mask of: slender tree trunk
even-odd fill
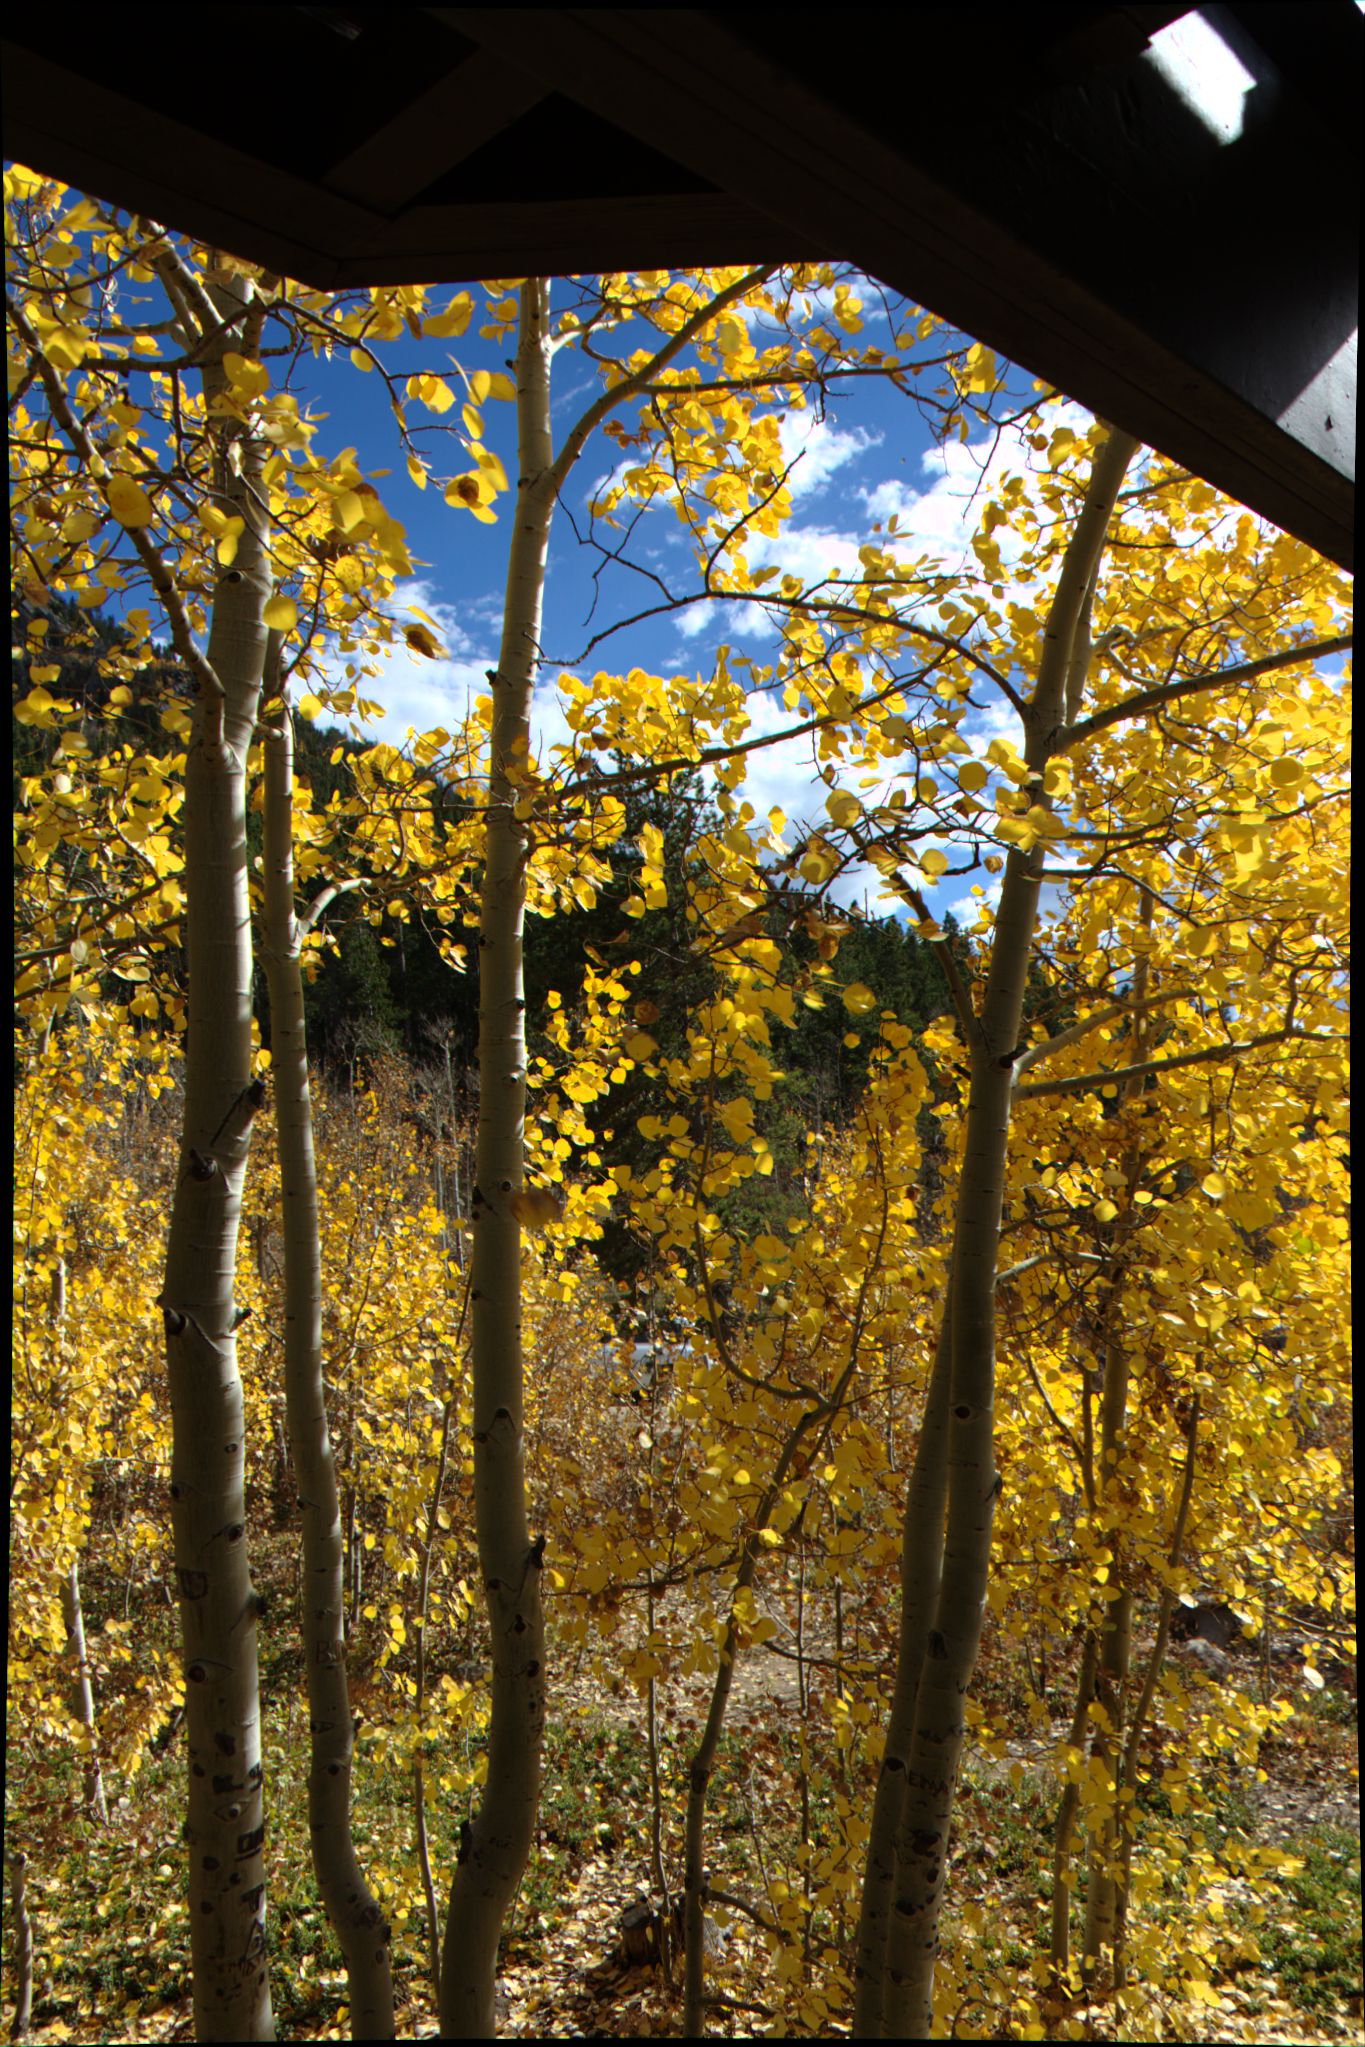
[[[196,2036],[203,2041],[264,2041],[275,2037],[266,1960],[264,1830],[257,1639],[258,1599],[249,1573],[244,1492],[244,1407],[237,1353],[234,1290],[242,1187],[255,1105],[251,1071],[252,959],[245,804],[247,757],[255,726],[266,639],[264,609],[273,585],[266,553],[262,446],[236,420],[224,419],[216,484],[220,504],[244,520],[235,561],[218,572],[207,655],[222,697],[201,689],[187,758],[184,809],[188,1021],[183,1122],[161,1305],[165,1324],[172,1421],[171,1503],[184,1662],[189,1783],[185,1823]],[[215,342],[203,378],[210,407],[225,387],[221,356],[231,346],[250,356],[260,337],[258,332]]]
[[[1116,1558],[1112,1567],[1118,1596],[1108,1602],[1099,1634],[1094,1703],[1099,1715],[1091,1746],[1092,1766],[1108,1775],[1114,1787],[1101,1815],[1095,1814],[1087,1886],[1082,1972],[1087,1985],[1099,1980],[1103,1954],[1113,1945],[1118,1865],[1118,1760],[1124,1741],[1125,1706],[1131,1651],[1131,1596],[1123,1560]],[[1105,1350],[1105,1378],[1101,1409],[1100,1506],[1113,1500],[1126,1429],[1130,1366],[1127,1344],[1111,1334]],[[1113,1295],[1122,1279],[1116,1273],[1108,1305],[1111,1318],[1116,1311]],[[1101,1538],[1112,1541],[1112,1530],[1104,1526]]]
[[[701,2038],[705,2031],[704,2010],[707,1876],[703,1851],[708,1793],[740,1650],[740,1627],[736,1609],[756,1581],[763,1533],[810,1430],[819,1425],[810,1454],[812,1462],[845,1398],[857,1364],[861,1307],[850,1347],[850,1357],[826,1402],[801,1414],[789,1430],[773,1472],[744,1537],[706,1722],[690,1765],[684,1839],[684,2038]]]
[[[529,1537],[524,1470],[520,1225],[511,1203],[523,1185],[526,1072],[522,946],[527,840],[516,810],[515,768],[526,757],[554,491],[550,418],[549,286],[539,279],[523,283],[517,362],[519,474],[498,668],[492,680],[493,712],[480,922],[479,1101],[471,1272],[474,1492],[478,1554],[491,1631],[492,1692],[487,1781],[477,1815],[463,1830],[449,1903],[442,1960],[440,2021],[447,2038],[489,2038],[495,2034],[495,1987],[500,1936],[532,1844],[538,1800],[545,1692],[540,1548]]]
[[[1141,1691],[1129,1723],[1117,1779],[1120,1790],[1131,1790],[1134,1796],[1120,1799],[1119,1844],[1120,1873],[1117,1884],[1113,1933],[1113,1986],[1119,1994],[1125,1985],[1127,1921],[1130,1900],[1131,1859],[1135,1836],[1135,1799],[1137,1754],[1166,1656],[1175,1597],[1168,1584],[1162,1590],[1156,1631]],[[1200,1393],[1195,1389],[1186,1426],[1186,1457],[1181,1489],[1174,1518],[1168,1560],[1173,1574],[1180,1561],[1194,1485],[1200,1413]]]
[[[1074,1827],[1079,1801],[1079,1781],[1068,1781],[1063,1791],[1054,1827],[1050,1952],[1054,1992],[1064,1993],[1070,1962],[1070,1916]],[[1093,1630],[1086,1630],[1075,1705],[1069,1733],[1069,1745],[1079,1751],[1083,1744],[1094,1687],[1098,1644]]]
[[[418,1868],[423,1888],[428,1940],[428,1956],[434,2004],[440,2007],[441,1951],[438,1908],[432,1871],[425,1802],[425,1777],[423,1755],[427,1667],[426,1653],[429,1623],[432,1561],[439,1535],[444,1488],[462,1378],[457,1363],[437,1380],[444,1400],[437,1465],[428,1504],[427,1523],[422,1548],[416,1624],[414,1717],[419,1746],[413,1761],[413,1790]],[[462,1290],[460,1315],[453,1347],[457,1360],[469,1304],[469,1283]]]
[[[107,1825],[108,1811],[98,1747],[98,1732],[85,1635],[78,1560],[73,1559],[61,1582],[60,1589],[68,1652],[74,1667],[71,1700],[72,1711],[83,1730],[87,1746],[84,1768],[84,1792],[87,1809],[100,1826]]]
[[[303,931],[295,913],[292,851],[293,729],[287,704],[266,733],[264,831],[265,903],[262,949],[270,999],[272,1072],[275,1084],[284,1254],[286,1416],[302,1525],[302,1633],[307,1675],[310,1743],[308,1789],[310,1845],[319,1891],[346,1961],[352,2038],[392,2039],[394,2020],[389,1928],[357,1858],[350,1824],[353,1730],[345,1649],[344,1543],[335,1460],[327,1418],[323,1365],[322,1292],[319,1213],[300,954]]]
[[[886,2037],[928,2038],[931,2032],[933,1981],[957,1774],[965,1732],[964,1704],[981,1641],[997,1483],[994,1465],[995,1285],[1013,1076],[1044,857],[1040,844],[1008,856],[982,1013],[977,1020],[952,1258],[952,1385],[947,1431],[948,1491],[943,1566],[933,1624],[927,1632],[896,1845],[895,1895],[888,1942],[884,2025]],[[1034,777],[1041,778],[1064,720],[1068,693],[1079,698],[1074,669],[1097,558],[1135,442],[1111,430],[1097,451],[1083,509],[1063,560],[1049,615],[1037,684],[1025,712],[1025,759]],[[1045,803],[1040,781],[1030,791],[1036,803]]]
[[[1121,1553],[1116,1528],[1123,1517],[1117,1495],[1126,1441],[1131,1370],[1130,1348],[1120,1322],[1120,1297],[1128,1256],[1123,1246],[1136,1221],[1133,1198],[1145,1161],[1131,1143],[1123,1161],[1126,1183],[1121,1214],[1111,1223],[1115,1260],[1105,1288],[1104,1333],[1104,1383],[1102,1399],[1099,1477],[1100,1537],[1112,1551],[1109,1583],[1118,1594],[1108,1601],[1099,1635],[1095,1691],[1099,1716],[1092,1745],[1092,1760],[1113,1782],[1113,1793],[1094,1832],[1087,1889],[1082,1971],[1088,1986],[1099,1980],[1104,1952],[1114,1950],[1121,1856],[1120,1835],[1123,1754],[1131,1649],[1131,1558]],[[1136,961],[1133,978],[1134,1020],[1124,1064],[1138,1064],[1148,1056],[1149,1026],[1144,1008],[1149,982],[1149,960],[1145,952]],[[1117,1101],[1122,1109],[1143,1084],[1130,1079],[1120,1084]],[[1143,928],[1151,932],[1153,896],[1144,890],[1140,907]]]
[[[10,2036],[12,2041],[20,2042],[28,2039],[31,2023],[34,1949],[31,1918],[28,1911],[26,1883],[27,1855],[22,1851],[15,1851],[9,1857],[11,1885],[11,1914],[14,1931],[15,2009]]]
[[[99,1754],[97,1721],[85,1634],[78,1558],[74,1556],[59,1585],[68,1653],[74,1669],[70,1699],[71,1711],[84,1732],[86,1748],[83,1776],[86,1809],[101,1827],[108,1824],[108,1808]],[[67,1270],[65,1258],[58,1254],[52,1272],[51,1304],[54,1338],[60,1342],[65,1322],[67,1291]]]
[[[894,1894],[896,1842],[905,1795],[907,1762],[927,1633],[936,1605],[942,1566],[947,1485],[946,1430],[951,1380],[951,1314],[945,1308],[929,1380],[926,1403],[909,1482],[901,1557],[901,1625],[896,1674],[874,1803],[856,1943],[854,2035],[863,2038],[883,2038],[887,1943]]]

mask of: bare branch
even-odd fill
[[[307,936],[315,927],[319,919],[335,898],[344,893],[367,886],[366,877],[353,877],[330,885],[322,890],[318,897],[304,914],[297,919],[300,936]]]

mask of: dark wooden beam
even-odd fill
[[[1084,6],[1041,0],[1030,5],[821,10],[197,7],[196,36],[216,56],[188,82],[166,10],[127,9],[84,16],[76,38],[59,12],[29,13],[3,45],[5,143],[14,159],[320,288],[780,260],[847,259],[1132,431],[1343,564],[1352,560],[1358,246],[1360,14],[1350,0],[1238,0],[1188,17],[1198,33],[1220,37],[1246,77],[1239,131],[1215,136],[1147,52],[1148,39],[1184,12],[1177,3]],[[266,52],[278,93],[242,90],[238,80]]]
[[[1007,115],[1000,114],[1000,73],[972,38],[973,9],[918,8],[892,42],[885,10],[843,10],[834,26],[815,12],[442,8],[429,11],[474,41],[510,53],[634,134],[665,135],[680,161],[718,176],[761,211],[930,307],[1347,566],[1353,561],[1355,324],[1358,291],[1359,129],[1323,138],[1306,108],[1262,66],[1263,112],[1238,150],[1202,147],[1198,124],[1139,52],[1150,26],[1181,11],[1129,9],[1139,32],[1078,83],[1065,36],[1039,51]],[[1299,0],[1343,50],[1359,49],[1360,19],[1347,0]],[[960,99],[944,86],[950,37],[959,43]],[[972,81],[979,60],[988,118],[973,118]],[[887,38],[887,65],[878,69],[870,37]],[[841,41],[860,52],[860,63],[838,64]],[[1268,246],[1258,207],[1275,226]]]

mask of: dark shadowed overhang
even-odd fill
[[[1352,564],[1362,22],[1352,0],[1219,6],[916,5],[895,10],[530,9],[231,7],[24,10],[3,43],[7,156],[281,272],[320,286],[439,281],[806,258],[847,259],[972,333],[1345,565]]]

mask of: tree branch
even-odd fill
[[[195,644],[179,589],[163,558],[140,528],[126,527],[127,532],[164,607],[176,649],[199,682],[204,694],[208,716],[225,701],[225,690],[211,663]],[[51,412],[93,481],[99,468],[107,465],[72,410],[64,384],[44,352],[39,339],[22,307],[7,293],[8,315],[17,332],[22,336],[36,366]]]
[[[1288,1028],[1166,1059],[1148,1061],[1110,1070],[1101,1070],[1065,1079],[1030,1083],[1016,1090],[1015,1100],[1062,1094],[1080,1093],[1088,1089],[1199,1064],[1234,1058],[1267,1045],[1290,1041],[1326,1044],[1345,1041],[1346,1034],[1303,1031]]]
[[[1092,1031],[1120,1017],[1148,1010],[1173,1001],[1189,999],[1199,992],[1191,987],[1161,992],[1139,1001],[1122,1000],[1028,1049],[1015,1063],[1016,1093],[1019,1079],[1025,1071],[1060,1049],[1081,1039]]]
[[[864,713],[912,686],[903,676],[862,698],[847,712],[831,712],[815,715],[795,725],[742,742],[700,749],[695,756],[678,756],[607,774],[593,773],[585,780],[569,781],[557,791],[561,799],[590,791],[597,792],[733,759],[757,750],[798,739],[837,723],[856,723]],[[921,683],[940,663],[936,659],[912,680]]]
[[[687,346],[701,327],[738,299],[773,276],[780,265],[764,265],[750,271],[696,310],[683,324],[681,328],[640,370],[602,393],[580,417],[568,435],[550,470],[551,486],[557,496],[589,437],[603,418],[622,403],[641,393],[652,377]]]
[[[1153,686],[1063,728],[1054,741],[1053,752],[1063,752],[1112,725],[1190,695],[1247,682],[1272,671],[1352,649],[1353,635],[1347,634],[1301,647],[1293,648],[1205,676],[1174,683]]]
[[[950,946],[945,938],[928,940],[944,973],[966,1048],[970,1050],[978,1043],[980,1032],[979,1021],[973,1008],[969,991],[961,978]],[[902,876],[899,881],[903,892],[917,910],[923,923],[932,926],[937,925],[920,892]]]

